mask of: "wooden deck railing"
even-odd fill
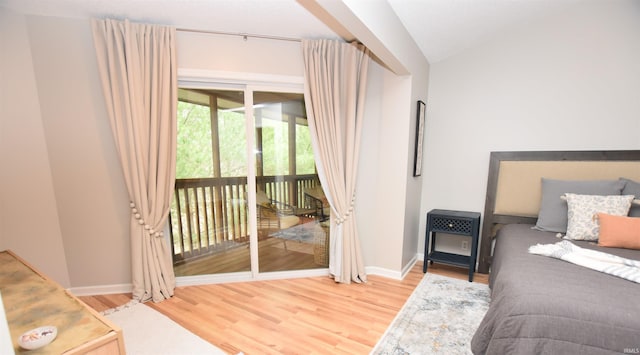
[[[177,263],[246,243],[249,239],[248,209],[246,205],[247,187],[247,177],[224,177],[218,178],[176,179],[175,192],[170,215],[170,229],[172,244],[173,262]],[[263,176],[257,177],[257,186],[265,191],[270,198],[302,208],[304,189],[319,186],[318,176],[314,174],[309,175]]]

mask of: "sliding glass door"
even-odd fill
[[[251,267],[248,243],[250,244],[248,216],[246,207],[247,193],[247,175],[248,171],[247,154],[246,118],[244,110],[244,90],[179,89],[177,159],[175,197],[171,213],[174,268],[177,276],[183,276],[250,271]]]
[[[322,207],[316,205],[309,195],[321,190],[314,162],[304,103],[303,94],[256,91],[253,94],[253,113],[255,130],[257,219],[259,247],[259,272],[323,268],[328,265],[327,254],[328,222],[322,219],[321,211]]]
[[[245,85],[235,88],[180,88],[179,93],[178,116],[178,146],[175,197],[171,212],[171,234],[176,276],[186,276],[251,272],[254,276],[264,272],[326,268],[328,264],[328,222],[329,210],[322,193],[315,167],[302,93],[273,90],[254,90]]]

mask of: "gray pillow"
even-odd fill
[[[588,195],[620,195],[626,183],[621,180],[585,180],[581,181],[575,180],[558,180],[542,178],[541,187],[542,192],[541,203],[537,221],[535,229],[550,232],[566,233],[568,216],[567,215],[568,206],[566,201],[562,200],[561,196],[566,193],[570,193]]]
[[[622,195],[634,195],[636,199],[640,199],[640,183],[626,178],[620,178],[620,180],[624,181],[625,185],[622,191]],[[629,216],[634,217],[640,217],[640,206],[636,205],[632,205],[629,211]]]

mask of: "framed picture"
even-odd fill
[[[422,158],[424,135],[424,131],[426,110],[426,106],[425,102],[419,100],[417,103],[417,117],[416,136],[415,143],[414,166],[414,171],[413,175],[417,177],[421,175],[422,169],[422,164],[423,156]]]

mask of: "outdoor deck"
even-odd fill
[[[259,241],[259,272],[324,268],[328,266],[325,261],[323,255],[318,255],[318,248],[311,243],[303,243],[295,241],[286,241],[286,248],[282,239],[272,237]],[[189,260],[174,265],[175,276],[187,276],[224,273],[244,271],[250,271],[249,243],[244,243],[212,254]]]
[[[175,185],[175,197],[171,212],[170,224],[174,269],[177,276],[197,275],[246,271],[250,271],[249,240],[250,228],[246,177],[228,178],[178,179]],[[319,252],[312,239],[304,243],[272,237],[274,230],[259,229],[259,272],[308,269],[328,267],[318,256]],[[257,181],[258,188],[266,193],[269,199],[300,210],[311,210],[305,204],[304,191],[319,186],[317,175],[290,175],[286,176],[260,176]],[[299,214],[300,224],[314,220],[313,216]]]

